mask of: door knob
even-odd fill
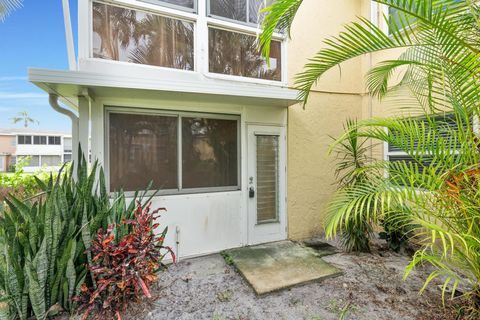
[[[250,187],[249,190],[249,198],[254,198],[255,196],[255,189],[252,187]]]

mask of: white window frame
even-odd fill
[[[149,3],[158,6],[162,6],[173,9],[192,13],[197,13],[198,9],[198,0],[193,0],[193,8],[185,7],[180,5],[176,5],[165,1],[166,0],[140,0],[138,1]]]
[[[372,1],[371,4],[371,22],[382,30],[385,34],[389,36],[390,34],[389,28],[388,24],[385,23],[385,21],[384,17],[388,17],[389,15],[389,7],[386,5],[377,3]]]
[[[173,189],[151,190],[146,194],[169,195],[179,195],[204,193],[242,191],[242,177],[241,173],[242,169],[242,162],[241,145],[242,141],[241,134],[241,114],[229,114],[213,113],[191,112],[156,109],[148,109],[114,106],[105,106],[104,110],[104,142],[106,182],[106,188],[109,193],[114,193],[110,188],[110,114],[128,114],[137,115],[156,116],[177,117],[177,188]],[[228,120],[237,120],[237,186],[212,187],[188,188],[183,188],[182,139],[182,117],[198,117],[211,119]],[[134,195],[136,191],[124,191],[125,195],[129,197]]]
[[[212,18],[216,20],[223,20],[227,22],[231,22],[235,24],[239,24],[245,26],[254,27],[255,29],[259,29],[259,28],[258,24],[255,28],[255,25],[257,24],[249,22],[249,12],[250,14],[249,1],[251,0],[245,0],[246,2],[247,21],[241,21],[233,19],[227,17],[223,17],[218,15],[216,15],[210,12],[210,4],[212,0],[206,0],[206,16]]]
[[[29,160],[31,161],[33,157],[38,157],[38,165],[33,165],[33,166],[28,163],[29,164],[24,167],[31,168],[38,168],[42,167],[41,156],[40,154],[31,154],[25,155],[21,154],[23,155],[17,155],[17,162],[19,157],[23,158],[19,161],[21,161],[25,158],[28,157],[32,158]]]
[[[32,138],[33,143],[31,144],[36,145],[47,145],[48,143],[48,136],[42,135],[34,135]],[[37,136],[40,141],[40,143],[36,144],[34,140],[35,140],[35,136],[36,138]],[[41,143],[41,139],[42,137],[45,138],[45,143]]]
[[[87,0],[89,2],[88,33],[88,52],[87,59],[115,65],[137,66],[138,67],[147,69],[168,70],[177,72],[190,73],[197,71],[197,52],[195,39],[196,33],[196,14],[183,11],[179,9],[175,9],[170,6],[166,6],[164,3],[160,4],[152,4],[148,2],[143,2],[143,0],[136,1],[126,0]],[[181,20],[193,24],[193,29],[194,41],[193,45],[194,63],[193,70],[188,70],[172,68],[161,66],[155,66],[143,64],[137,64],[129,62],[95,58],[93,54],[93,21],[92,17],[93,11],[93,3],[97,3],[119,7],[127,9],[141,11],[163,17],[172,19]]]
[[[280,81],[214,73],[209,72],[209,47],[208,28],[211,27],[219,28],[227,31],[243,33],[249,35],[258,37],[261,31],[259,27],[225,18],[207,15],[208,5],[208,0],[196,0],[196,13],[187,11],[182,7],[178,9],[167,3],[159,3],[155,4],[154,0],[79,0],[79,25],[78,29],[79,53],[79,58],[80,62],[83,60],[98,61],[104,64],[134,66],[148,70],[155,70],[159,71],[166,70],[173,72],[193,74],[192,72],[199,73],[208,78],[236,81],[247,83],[265,84],[275,86],[284,87],[288,85],[287,61],[288,57],[287,52],[287,38],[285,34],[277,32],[273,34],[272,40],[281,42],[281,79]],[[143,11],[169,18],[183,20],[187,22],[193,23],[194,31],[194,66],[193,70],[186,70],[157,66],[137,64],[121,61],[116,61],[98,58],[93,58],[93,21],[92,16],[93,2],[122,7],[135,10]]]
[[[17,138],[17,145],[33,145],[33,136],[29,135],[18,135]],[[25,144],[25,139],[26,137],[30,137],[31,141],[31,143],[27,144],[26,142]],[[20,144],[19,141],[20,136],[24,137],[24,143]]]

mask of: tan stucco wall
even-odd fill
[[[338,69],[329,71],[319,82],[312,92],[306,106],[298,105],[290,107],[288,117],[288,232],[290,239],[302,239],[321,234],[327,205],[335,189],[335,173],[334,157],[327,154],[333,137],[338,137],[343,131],[343,124],[347,118],[362,118],[369,104],[365,98],[364,77],[367,59],[363,57],[343,64],[340,73]],[[305,0],[300,9],[292,29],[292,38],[288,46],[288,57],[290,84],[293,84],[293,77],[302,70],[304,65],[322,46],[322,42],[325,38],[336,35],[343,29],[343,25],[354,20],[360,15],[368,16],[370,12],[370,2],[365,0]]]
[[[0,135],[0,159],[3,163],[0,167],[4,169],[4,171],[8,171],[11,161],[11,155],[15,155],[16,151],[16,136]]]
[[[15,154],[16,150],[16,146],[15,141],[16,137],[14,136],[4,135],[0,135],[0,154]]]

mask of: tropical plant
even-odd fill
[[[69,171],[56,177],[51,176],[46,183],[37,178],[38,188],[43,191],[41,196],[28,200],[23,200],[12,196],[7,198],[8,209],[4,209],[0,214],[0,286],[1,298],[0,319],[26,319],[33,315],[39,320],[52,316],[62,310],[73,311],[72,297],[79,293],[81,284],[91,281],[87,266],[92,260],[91,255],[85,250],[90,248],[93,235],[101,228],[106,228],[109,224],[132,218],[135,210],[135,202],[127,206],[124,195],[120,193],[111,199],[106,190],[103,171],[95,163],[89,171],[85,159],[80,159],[75,176],[72,165]]]
[[[30,125],[28,124],[39,124],[39,121],[36,120],[30,117],[27,111],[21,111],[23,112],[19,112],[16,117],[11,118],[12,123],[15,124],[20,123],[18,122],[23,122],[24,127],[26,128]]]
[[[410,159],[392,162],[376,159],[369,167],[369,172],[381,171],[389,176],[371,174],[370,179],[349,190],[341,190],[332,202],[336,209],[326,226],[326,234],[331,237],[336,235],[343,223],[352,216],[364,217],[378,223],[387,216],[394,217],[398,225],[413,226],[416,240],[421,246],[406,270],[406,277],[416,266],[429,263],[435,269],[425,281],[425,286],[442,276],[444,295],[451,284],[453,296],[459,284],[464,284],[464,289],[471,302],[470,316],[478,319],[480,306],[480,206],[477,182],[479,178],[479,142],[474,124],[479,117],[480,75],[480,11],[477,0],[373,0],[379,4],[388,6],[396,11],[395,19],[384,18],[391,35],[386,35],[379,27],[365,18],[347,25],[341,35],[325,40],[325,47],[315,55],[296,78],[296,85],[300,91],[300,97],[307,101],[311,88],[324,73],[345,61],[367,54],[390,49],[404,49],[397,59],[380,62],[367,73],[367,86],[372,96],[382,99],[388,96],[401,97],[399,116],[381,119],[368,119],[359,122],[356,129],[360,137],[387,143],[406,153]],[[278,0],[268,8],[260,41],[266,55],[274,28],[278,25],[288,28],[303,0]],[[400,75],[401,79],[397,84],[392,80],[393,75]],[[338,144],[348,138],[348,132],[338,139]]]
[[[17,162],[15,165],[15,171],[11,173],[0,173],[0,210],[2,210],[2,206],[5,199],[10,195],[23,200],[23,199],[32,197],[43,191],[38,187],[37,178],[46,184],[50,177],[56,178],[58,173],[41,170],[34,173],[24,173],[24,167],[29,163],[29,157],[24,157],[22,158],[17,158]],[[69,171],[70,166],[66,165],[63,171],[64,173]]]
[[[337,180],[338,190],[345,192],[356,187],[366,182],[369,178],[368,172],[365,168],[370,161],[368,154],[372,146],[366,140],[359,137],[357,129],[357,121],[353,120],[347,120],[344,128],[348,134],[346,138],[337,144],[335,149],[337,164],[337,168],[335,173]],[[366,217],[357,217],[352,215],[346,219],[340,227],[341,243],[345,250],[351,252],[370,252],[370,239],[373,234],[373,228],[372,221]],[[337,209],[333,204],[329,211],[335,214]]]
[[[92,313],[97,319],[115,317],[121,320],[121,315],[126,309],[130,302],[139,301],[142,297],[151,298],[150,287],[157,279],[156,273],[165,267],[162,261],[168,252],[175,263],[175,255],[170,248],[163,245],[168,228],[164,229],[160,235],[155,235],[155,231],[160,225],[154,221],[159,218],[158,212],[166,209],[162,208],[152,211],[150,209],[150,204],[144,207],[138,202],[134,218],[129,220],[125,220],[119,225],[111,224],[106,231],[100,229],[97,233],[97,238],[93,241],[90,250],[93,257],[89,269],[95,281],[95,285],[90,289],[85,282],[80,289],[80,294],[75,299],[80,302],[79,312],[83,312],[83,317],[88,318]],[[125,225],[129,231],[121,238],[115,236],[114,229]]]
[[[16,9],[22,6],[22,0],[0,0],[0,21],[4,21],[5,18],[12,12]]]

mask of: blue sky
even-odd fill
[[[23,7],[17,10],[4,21],[0,23],[0,128],[22,128],[21,124],[13,125],[10,119],[21,111],[27,111],[31,117],[39,121],[40,125],[32,125],[31,128],[66,131],[70,132],[70,120],[66,117],[57,113],[49,106],[47,95],[27,80],[27,71],[29,67],[56,69],[68,69],[68,64],[65,41],[62,6],[62,0],[24,0]],[[70,5],[74,35],[76,40],[77,13],[77,0],[70,0]]]

